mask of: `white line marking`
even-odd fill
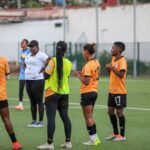
[[[146,111],[150,111],[150,108],[144,108],[130,107],[125,108],[129,110],[133,110]],[[80,104],[81,103],[75,103],[71,102],[68,104],[72,105],[76,105],[75,106],[71,106],[68,108],[75,109],[81,109]],[[102,108],[103,109],[107,109],[107,106],[105,105],[95,105],[95,108],[98,109]],[[13,100],[18,101],[17,98],[9,98],[9,100]],[[24,99],[24,101],[28,101],[29,103],[29,99]],[[29,108],[31,106],[24,106],[25,108]],[[11,108],[16,106],[9,106]]]
[[[73,107],[75,106],[70,106],[69,109],[81,109],[81,107],[75,107],[77,106]],[[9,106],[9,108],[14,108],[15,110],[15,106],[11,106],[13,105]],[[30,106],[24,106],[24,108],[30,108]]]
[[[130,107],[132,108],[129,107],[125,109],[131,110],[135,110],[146,111],[150,111],[150,109],[145,108],[147,109],[143,108],[138,108]],[[68,108],[73,109],[81,109],[81,107],[77,106],[71,106]],[[104,106],[98,106],[100,107],[95,107],[95,109],[107,109],[107,106],[103,107]],[[24,108],[30,108],[30,106],[24,106]],[[15,108],[15,106],[8,106],[11,108]]]
[[[13,100],[18,101],[18,98],[8,98],[8,102],[9,100]],[[29,101],[29,99],[23,99],[23,101]]]
[[[137,110],[146,111],[150,111],[150,109],[148,108],[140,108],[132,107],[128,107],[125,109],[132,110]]]

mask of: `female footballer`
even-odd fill
[[[6,89],[6,80],[10,72],[10,71],[7,59],[5,57],[1,57],[0,55],[0,115],[5,126],[7,133],[8,133],[12,143],[12,146],[13,150],[17,150],[22,149],[22,148],[21,144],[17,141],[13,128],[12,124],[10,120],[10,118],[8,104]]]
[[[86,63],[83,68],[81,72],[80,71],[76,71],[75,74],[80,80],[82,83],[80,90],[81,96],[81,104],[85,120],[88,132],[89,132],[89,136],[90,138],[88,142],[82,143],[85,145],[96,145],[100,144],[100,141],[97,135],[95,119],[94,121],[93,116],[93,111],[94,107],[98,94],[97,95],[98,88],[98,84],[100,73],[100,64],[98,60],[96,59],[95,58],[95,44],[85,44],[83,48],[83,56],[86,61]]]
[[[71,62],[67,59],[64,56],[66,52],[67,48],[67,44],[63,41],[59,41],[57,44],[56,49],[56,57],[52,58],[49,62],[45,71],[45,75],[44,76],[46,80],[46,84],[45,86],[46,92],[45,99],[46,113],[48,122],[47,125],[48,130],[47,131],[48,138],[47,139],[47,143],[43,145],[36,147],[39,149],[54,149],[53,139],[55,128],[55,121],[56,111],[57,109],[62,120],[64,125],[65,135],[66,136],[65,143],[60,146],[63,148],[72,148],[71,137],[71,123],[68,115],[69,95],[69,91],[68,78],[69,78],[72,66]]]
[[[106,137],[107,140],[120,141],[124,141],[126,140],[125,133],[125,118],[124,109],[126,108],[127,98],[126,78],[127,74],[127,62],[125,58],[122,54],[125,50],[125,45],[124,43],[119,41],[120,42],[115,42],[112,47],[111,54],[112,52],[112,59],[110,63],[106,64],[106,69],[108,70],[110,77],[109,91],[108,98],[108,114],[110,118],[111,123],[113,128],[113,134],[109,135],[111,136]],[[120,133],[118,130],[118,120],[119,122]]]

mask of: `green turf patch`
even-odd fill
[[[100,150],[150,150],[150,146],[149,142],[150,138],[150,111],[148,110],[130,109],[126,109],[125,113],[126,115],[126,123],[127,125],[126,130],[127,142],[120,142],[114,143],[116,142],[108,141],[104,140],[105,137],[111,133],[111,127],[107,113],[107,109],[100,105],[107,105],[107,96],[109,81],[108,83],[108,78],[101,78],[99,85],[99,96],[96,104],[99,106],[95,108],[94,117],[97,123],[98,134],[102,142],[102,144],[96,147],[91,147],[83,146],[82,143],[88,140],[88,136],[85,125],[81,109],[79,104],[80,100],[79,87],[80,83],[78,79],[72,78],[70,80],[70,92],[71,90],[70,99],[70,108],[69,112],[72,123],[72,134],[73,150],[91,150],[95,149]],[[31,121],[31,115],[29,106],[30,106],[28,98],[25,92],[25,100],[24,105],[28,107],[24,111],[20,112],[16,111],[13,107],[10,110],[11,120],[12,120],[17,137],[21,142],[25,150],[35,150],[37,146],[46,142],[46,127],[39,129],[27,128],[27,126]],[[141,108],[146,108],[150,109],[150,79],[136,79],[130,78],[127,80],[128,98],[128,107]],[[7,90],[8,88],[8,95],[10,99],[9,101],[9,105],[14,106],[18,103],[18,78],[13,78],[8,81]],[[59,145],[63,143],[65,138],[64,137],[63,125],[58,115],[57,114],[56,121],[56,129],[54,141],[55,147],[56,150],[60,150]],[[1,120],[0,131],[0,150],[11,150],[11,144],[8,136],[4,128],[2,121]],[[46,115],[44,122],[46,126]]]

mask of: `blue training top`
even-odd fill
[[[26,48],[28,49],[22,50],[20,52],[20,73],[19,80],[25,80],[25,70],[24,65],[26,56],[30,53],[30,48]]]

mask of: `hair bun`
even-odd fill
[[[96,47],[96,43],[92,43],[91,46],[95,48]]]
[[[92,56],[95,52],[95,50],[96,46],[95,43],[91,43],[93,44],[85,44],[84,46],[84,50],[88,50],[88,51]]]
[[[96,47],[96,43],[95,43],[90,44],[94,47],[95,45]]]

